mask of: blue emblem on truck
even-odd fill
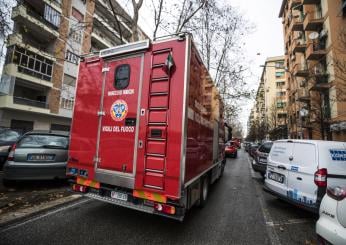
[[[346,161],[346,150],[330,149],[330,153],[332,160],[337,161]]]

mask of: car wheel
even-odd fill
[[[3,180],[3,186],[8,187],[13,187],[14,186],[16,182],[14,180],[4,179]]]
[[[202,178],[201,185],[200,198],[199,205],[197,205],[201,208],[205,206],[208,196],[209,189],[209,185],[208,176],[206,176]]]

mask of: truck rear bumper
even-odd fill
[[[157,212],[154,208],[155,207],[145,205],[139,202],[137,203],[129,201],[126,201],[120,200],[106,196],[103,196],[96,193],[88,192],[83,195],[93,199],[105,202],[119,206],[128,208],[139,211],[157,215],[162,216],[180,221],[183,221],[184,217],[184,215],[168,215],[164,213]]]

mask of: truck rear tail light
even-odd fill
[[[7,160],[10,161],[14,161],[14,157],[16,146],[16,144],[13,144],[13,146],[11,148],[10,152],[9,152]]]
[[[314,179],[315,184],[319,187],[326,187],[327,185],[327,169],[325,168],[321,168],[323,169],[319,169],[315,172]]]
[[[327,190],[327,195],[332,198],[338,201],[340,201],[346,198],[346,187],[341,187],[338,186],[334,187],[328,187]]]
[[[154,205],[154,209],[159,212],[165,213],[167,214],[174,215],[176,211],[174,206],[158,203],[155,203]]]
[[[82,185],[74,184],[73,183],[72,188],[73,191],[85,193],[87,191],[87,187]]]

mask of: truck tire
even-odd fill
[[[199,205],[197,205],[201,208],[203,208],[205,205],[207,201],[209,189],[209,183],[208,176],[206,176],[202,178],[201,183],[201,187],[200,196]]]

